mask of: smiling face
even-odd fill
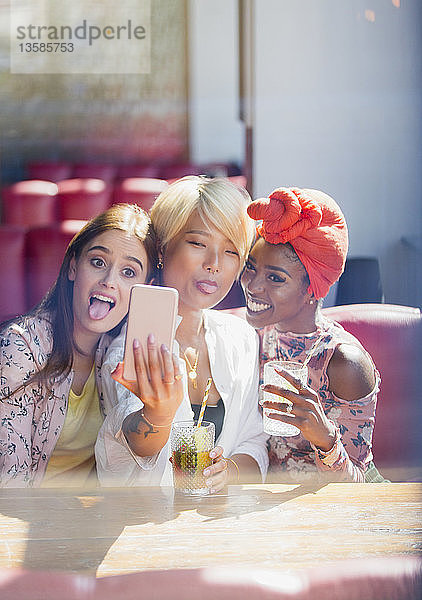
[[[186,308],[195,310],[209,308],[215,305],[226,296],[232,285],[240,267],[240,260],[239,255],[233,243],[213,225],[203,220],[198,213],[194,211],[177,237],[169,243],[164,256],[163,285],[176,288],[179,292],[179,312],[182,316]]]
[[[279,328],[284,331],[301,332],[312,331],[315,309],[309,303],[310,295],[307,291],[308,284],[306,271],[291,247],[283,244],[271,244],[260,238],[252,248],[241,279],[242,286],[245,293],[247,308],[247,320],[253,327],[258,328],[273,324],[278,324]]]
[[[74,282],[73,292],[74,340],[79,347],[83,348],[87,345],[95,344],[101,334],[111,330],[124,318],[128,311],[130,292],[133,285],[139,283],[145,283],[148,271],[148,263],[147,254],[142,242],[134,236],[129,237],[124,232],[111,229],[93,238],[84,248],[78,260],[72,259],[70,263],[68,278]]]

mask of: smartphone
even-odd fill
[[[178,306],[178,290],[169,287],[135,284],[131,290],[125,345],[123,375],[126,380],[135,381],[136,377],[133,352],[133,340],[138,339],[145,355],[147,358],[147,340],[149,333],[154,335],[158,348],[164,343],[172,353]]]

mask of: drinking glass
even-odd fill
[[[212,460],[208,454],[214,448],[215,428],[214,423],[203,421],[198,429],[196,421],[182,421],[173,423],[170,436],[171,451],[172,455],[171,460],[173,468],[173,476],[175,489],[187,495],[198,495],[203,496],[209,494],[209,489],[205,484],[206,479],[203,475],[203,470],[212,464]]]
[[[293,391],[297,391],[295,387],[288,382],[283,376],[276,372],[276,368],[285,370],[299,379],[302,385],[306,385],[308,376],[308,367],[293,361],[271,361],[264,364],[264,385],[271,384],[284,387]],[[263,424],[265,433],[276,436],[282,436],[286,437],[298,435],[300,431],[297,427],[289,423],[285,423],[271,418],[268,415],[272,413],[285,414],[289,410],[281,411],[263,407]],[[269,392],[264,392],[262,402],[268,401],[271,402],[282,402],[288,406],[292,407],[293,405],[291,401],[285,398]]]

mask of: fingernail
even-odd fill
[[[153,344],[155,343],[155,337],[153,333],[150,333],[148,336],[148,343]]]
[[[209,469],[205,469],[203,472],[203,475],[206,477],[210,475],[210,471]]]
[[[209,455],[211,458],[215,458],[216,456],[216,452],[213,450],[212,449],[209,453]]]
[[[161,348],[163,352],[168,353],[170,352],[168,348],[165,344],[162,344]]]
[[[133,341],[133,348],[138,349],[140,347],[140,343],[138,339],[136,337]]]
[[[211,487],[212,485],[212,481],[213,480],[210,479],[206,480],[206,483],[207,487]]]

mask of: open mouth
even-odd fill
[[[204,294],[212,294],[218,290],[218,285],[215,281],[207,280],[196,281],[196,286],[198,290]]]
[[[248,297],[247,296],[246,302],[248,311],[252,313],[257,314],[262,313],[272,308],[272,305],[267,303],[262,302],[253,300]]]
[[[89,308],[89,314],[92,319],[97,320],[101,320],[114,308],[115,304],[114,300],[108,297],[98,294],[93,294],[89,300],[90,305]]]

